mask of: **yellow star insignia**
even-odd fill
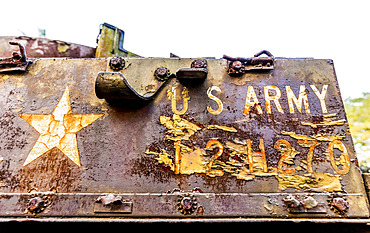
[[[67,87],[51,115],[19,114],[19,116],[29,123],[40,135],[23,165],[24,167],[48,151],[56,147],[60,150],[77,165],[81,167],[80,158],[78,150],[76,133],[83,128],[87,126],[105,114],[72,114],[69,95],[69,91]]]

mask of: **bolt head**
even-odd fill
[[[300,206],[301,204],[293,195],[289,195],[283,199],[284,202],[287,207],[292,208],[296,208]]]
[[[231,69],[232,68],[235,70],[240,70],[242,67],[242,62],[238,61],[234,61],[231,65]]]
[[[345,212],[349,207],[349,203],[347,201],[340,197],[336,197],[338,198],[333,198],[333,201],[332,199],[331,205],[341,212]]]
[[[193,204],[193,202],[191,198],[189,197],[184,197],[181,201],[181,203],[182,207],[186,210],[190,210],[192,208]]]
[[[27,207],[28,207],[28,210],[32,212],[36,212],[41,210],[44,206],[45,204],[44,200],[40,197],[35,197],[31,199],[30,200]]]
[[[305,198],[302,202],[304,208],[306,209],[310,209],[315,208],[318,204],[318,202],[311,196],[309,196]]]
[[[109,64],[111,68],[112,69],[116,71],[118,71],[124,68],[125,64],[124,58],[122,57],[115,57],[111,58],[111,59]]]
[[[160,67],[156,69],[154,75],[159,81],[163,81],[167,79],[169,75],[169,70],[167,68],[163,67]]]
[[[204,60],[196,59],[198,60],[194,60],[191,65],[191,68],[206,68],[207,66],[205,60]]]

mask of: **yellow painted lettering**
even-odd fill
[[[334,140],[329,143],[327,154],[327,157],[331,164],[336,174],[344,175],[348,173],[350,169],[350,162],[348,153],[347,149],[343,143],[338,140]],[[343,151],[342,152],[339,158],[335,158],[334,155],[334,149],[339,149],[337,150]],[[341,168],[338,166],[341,165]]]
[[[250,109],[252,106],[256,108],[258,114],[262,114],[263,113],[255,92],[253,86],[248,86],[246,99],[244,111],[244,114],[248,114]]]
[[[307,171],[312,174],[313,172],[312,162],[315,148],[318,143],[316,140],[312,140],[300,139],[299,141],[298,139],[298,144],[303,147],[308,147],[310,148],[307,155]]]
[[[258,169],[262,169],[264,173],[265,172],[268,172],[266,159],[264,143],[263,139],[259,139],[259,144],[260,152],[256,152],[252,150],[251,144],[251,140],[249,139],[246,140],[247,144],[248,152],[249,170],[251,172],[253,172],[255,167]],[[255,160],[254,162],[253,158],[258,158],[256,163]]]
[[[171,99],[171,106],[173,113],[178,115],[182,115],[186,113],[188,109],[188,102],[190,99],[187,88],[184,85],[182,93],[183,101],[183,106],[182,110],[178,110],[177,107],[176,92],[177,86],[173,86],[170,90],[167,91],[167,95],[169,99],[170,101]]]
[[[279,98],[281,97],[281,92],[279,88],[275,86],[266,86],[264,87],[264,91],[266,106],[266,110],[268,114],[272,114],[271,107],[271,101],[274,101],[275,104],[277,109],[280,113],[284,114],[284,112],[279,102]],[[275,95],[271,95],[271,90],[275,92]]]
[[[213,110],[210,106],[207,106],[207,108],[208,112],[212,114],[212,115],[216,115],[220,114],[223,110],[223,104],[221,100],[212,94],[212,92],[213,90],[219,92],[221,92],[221,89],[219,87],[215,86],[212,86],[208,88],[207,93],[208,97],[217,103],[218,107],[218,109],[217,110]]]
[[[290,113],[294,113],[294,107],[293,103],[295,104],[299,112],[301,113],[302,103],[304,104],[305,110],[306,113],[310,113],[309,105],[307,96],[307,92],[305,86],[306,85],[300,85],[299,96],[298,94],[298,99],[297,99],[290,86],[285,86],[286,88],[288,102]]]
[[[321,93],[320,92],[316,87],[315,85],[310,85],[311,88],[314,92],[320,101],[321,106],[322,110],[322,113],[327,113],[327,110],[325,101],[328,85],[323,85]]]

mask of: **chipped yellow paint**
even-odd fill
[[[237,130],[233,127],[224,126],[218,125],[209,125],[208,124],[207,129],[212,130],[221,130],[229,132],[237,132]]]
[[[183,88],[182,95],[183,102],[183,106],[182,110],[177,110],[177,99],[176,94],[177,84],[167,91],[167,96],[168,98],[171,102],[171,108],[174,114],[181,115],[185,114],[187,112],[188,108],[188,101],[190,101],[190,97],[188,93],[188,89],[184,86]]]
[[[166,135],[167,139],[174,141],[183,140],[189,140],[190,137],[195,134],[195,132],[200,130],[202,129],[198,126],[182,118],[178,115],[174,114],[172,118],[164,116],[160,116],[160,123],[165,126],[168,130],[167,133],[171,135]]]
[[[313,173],[312,160],[313,160],[314,150],[316,146],[319,143],[316,141],[302,140],[298,140],[298,144],[303,147],[308,147],[310,148],[308,153],[307,156],[307,162],[306,160],[302,160],[300,161],[305,163],[300,165],[310,173]]]
[[[263,114],[263,112],[261,106],[259,102],[256,94],[254,90],[253,86],[248,86],[247,92],[245,105],[244,110],[244,114],[248,114],[250,110],[251,107],[255,107],[257,111],[258,114]],[[252,100],[254,101],[251,101]]]
[[[170,157],[171,157],[167,152],[166,150],[162,149],[160,153],[154,152],[148,150],[144,153],[148,154],[152,154],[160,156],[158,158],[154,158],[158,161],[159,164],[164,164],[169,166],[172,171],[174,171],[175,167]]]
[[[187,174],[187,175],[195,173],[206,173],[208,166],[209,162],[206,156],[206,154],[204,150],[197,147],[195,149],[190,152],[182,153],[181,156],[180,170],[180,174]]]
[[[346,121],[345,119],[334,120],[330,118],[335,117],[336,117],[336,113],[331,113],[333,114],[325,114],[324,113],[322,122],[317,123],[305,122],[301,122],[302,126],[303,125],[311,126],[313,128],[317,128],[319,126],[339,125],[343,125]]]
[[[325,173],[316,172],[311,175],[295,175],[280,173],[276,176],[279,182],[279,189],[283,191],[287,188],[292,188],[305,190],[317,192],[331,192],[342,191],[340,182],[341,178],[340,176],[331,174]]]
[[[277,166],[278,171],[287,174],[295,174],[296,172],[295,168],[293,168],[294,164],[294,160],[296,155],[300,153],[299,152],[295,150],[295,148],[291,146],[291,144],[287,141],[283,139],[280,139],[275,142],[274,147],[274,148],[280,152],[281,157],[278,163],[278,168]]]
[[[284,135],[288,135],[293,138],[295,139],[302,140],[316,140],[308,136],[302,135],[297,134],[294,132],[281,131],[282,134]]]
[[[350,162],[348,152],[345,146],[342,142],[338,140],[333,140],[335,141],[330,142],[328,148],[326,155],[327,155],[327,158],[330,162],[336,174],[344,175],[348,173],[350,169]],[[338,149],[342,152],[339,158],[335,158],[334,155],[334,149]],[[339,165],[340,166],[342,167],[340,169]]]
[[[224,145],[227,150],[227,156],[219,159],[223,155],[224,147],[220,141],[212,139],[207,144],[205,149],[193,144],[190,146],[181,143],[182,140],[191,140],[190,138],[198,132],[204,130],[222,130],[226,132],[234,133],[238,131],[233,127],[217,125],[199,126],[182,118],[174,113],[172,117],[160,116],[160,123],[168,129],[166,139],[174,142],[175,153],[172,156],[163,149],[160,153],[147,151],[146,154],[154,154],[158,156],[156,159],[159,164],[163,164],[169,167],[176,174],[182,174],[189,175],[197,173],[204,174],[210,177],[219,177],[228,174],[238,179],[248,181],[253,180],[257,177],[274,176],[278,181],[280,190],[291,188],[306,190],[337,191],[341,190],[340,176],[327,173],[314,172],[312,165],[315,147],[320,143],[317,141],[329,141],[332,143],[327,154],[328,157],[331,156],[332,165],[336,174],[342,175],[346,173],[349,168],[348,155],[345,147],[340,141],[335,142],[336,138],[342,138],[341,136],[316,134],[312,136],[300,135],[293,132],[282,131],[282,135],[287,135],[297,140],[300,146],[309,148],[306,158],[296,162],[296,155],[301,154],[289,142],[283,139],[279,139],[275,142],[274,147],[281,155],[276,168],[267,166],[265,151],[264,140],[259,138],[259,150],[255,151],[252,148],[252,139],[241,140],[236,138],[232,141],[226,141]],[[338,149],[343,152],[340,158],[335,158],[329,150]]]
[[[69,92],[67,87],[51,115],[26,114],[19,114],[19,116],[32,126],[40,135],[25,161],[23,165],[24,167],[48,151],[56,147],[60,150],[77,165],[81,167],[80,160],[78,151],[76,133],[83,128],[87,126],[102,116],[104,114],[72,114],[70,103]]]
[[[297,134],[294,132],[281,131],[281,132],[283,135],[287,135],[295,139],[302,140],[310,140],[327,141],[329,142],[335,140],[343,139],[344,137],[345,136],[334,135],[330,135],[318,134],[310,136],[303,135]]]
[[[62,53],[67,51],[70,47],[69,45],[63,42],[61,42],[57,41],[58,45],[57,48],[58,52]]]

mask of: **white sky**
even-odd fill
[[[349,1],[335,0],[337,1],[313,0],[306,1],[264,0],[243,1],[239,0],[207,1],[196,0],[178,1],[173,0],[169,1],[160,0],[144,1],[139,0],[127,1],[77,1],[65,0],[56,2],[31,0],[25,1],[2,1],[0,19],[0,36],[22,35],[23,31],[27,36],[38,36],[38,28],[46,29],[46,37],[95,47],[100,24],[106,22],[125,30],[124,48],[143,56],[152,57],[169,57],[170,52],[183,57],[212,57],[221,58],[223,54],[234,56],[250,57],[260,50],[267,49],[276,57],[308,57],[333,59],[343,98],[359,96],[363,92],[370,92],[369,58],[370,48],[370,15],[369,11],[370,1],[353,0]]]

